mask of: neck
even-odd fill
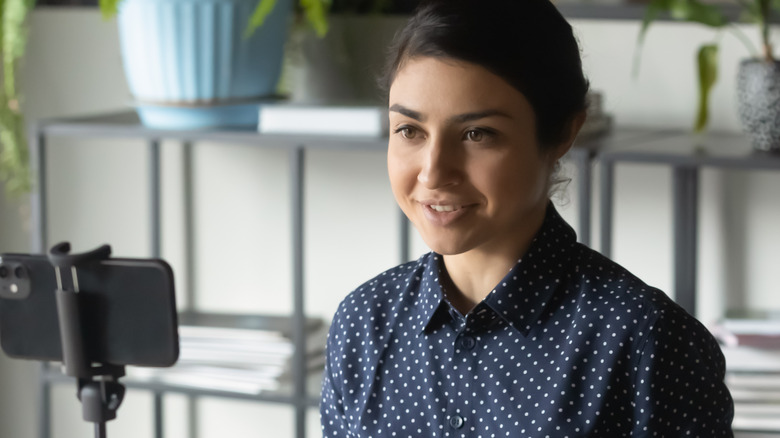
[[[451,304],[464,315],[471,311],[475,306],[485,298],[513,267],[517,260],[504,257],[485,255],[478,257],[473,254],[460,254],[443,257],[449,279],[447,287],[447,297]]]
[[[525,255],[533,238],[541,227],[546,211],[546,207],[538,214],[530,218],[524,226],[518,226],[516,235],[509,236],[501,244],[476,248],[463,253],[443,256],[444,265],[449,278],[447,282],[447,298],[456,309],[464,315],[469,312],[489,294],[514,266],[521,257]]]

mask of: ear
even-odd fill
[[[576,114],[569,123],[568,130],[568,134],[564,140],[553,150],[554,162],[558,160],[566,154],[572,146],[578,134],[586,119],[586,111],[584,110]]]

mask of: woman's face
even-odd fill
[[[409,59],[398,72],[390,89],[390,136],[388,154],[388,169],[392,190],[399,205],[418,230],[429,247],[440,254],[453,255],[476,250],[489,254],[516,257],[535,233],[543,220],[547,204],[549,179],[554,163],[564,151],[542,153],[536,140],[534,112],[525,96],[498,76],[477,65],[453,60],[424,57]]]

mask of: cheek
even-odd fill
[[[397,200],[400,201],[402,195],[410,191],[416,179],[416,174],[413,167],[413,162],[407,157],[402,156],[397,149],[391,145],[388,149],[387,161],[388,175],[392,190]]]
[[[497,208],[504,205],[533,204],[539,201],[541,197],[547,198],[548,179],[550,175],[545,162],[537,158],[526,157],[520,160],[507,157],[501,160],[489,164],[485,163],[479,168],[471,171],[471,175],[476,175],[471,179],[477,189],[487,196],[490,207]]]

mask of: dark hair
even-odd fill
[[[574,117],[585,109],[588,83],[583,74],[578,44],[568,23],[549,0],[431,0],[423,3],[407,24],[395,37],[381,83],[385,91],[389,91],[396,74],[408,60],[417,57],[449,58],[479,65],[507,81],[527,98],[536,116],[537,139],[542,147],[556,146],[566,139]]]

